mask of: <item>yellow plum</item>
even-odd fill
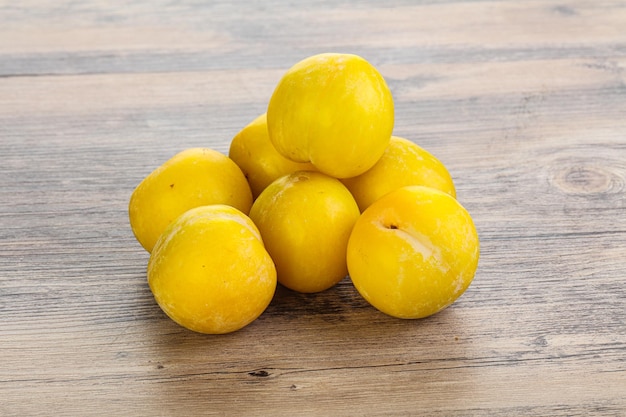
[[[318,172],[299,171],[280,178],[269,185],[255,201],[250,211],[250,217],[259,229],[267,249],[275,263],[279,282],[286,287],[299,292],[310,293],[322,291],[333,286],[347,275],[346,248],[350,232],[360,213],[357,205],[347,188],[338,180]]]
[[[248,180],[254,199],[258,196],[269,184],[280,177],[296,171],[305,170],[315,170],[312,164],[295,162],[284,157],[276,150],[269,139],[266,118],[266,112],[246,126],[232,139],[229,150],[229,156],[240,168]]]
[[[455,198],[439,190],[423,186],[405,186],[389,193],[377,200],[364,211],[354,226],[347,248],[347,260],[350,277],[356,289],[372,306],[389,315],[400,318],[423,318],[443,310],[463,294],[473,280],[479,259],[479,240],[472,218],[466,210]]]
[[[349,54],[325,53],[306,58],[292,66],[281,78],[270,99],[267,111],[267,122],[270,139],[277,151],[287,158],[299,162],[310,162],[321,172],[337,178],[353,177],[371,168],[382,155],[390,139],[394,123],[394,105],[391,93],[383,77],[374,66],[360,56]]]
[[[212,204],[226,204],[234,207],[247,214],[252,204],[252,194],[247,181],[240,168],[227,156],[215,150],[207,148],[191,148],[178,153],[144,178],[132,193],[129,203],[129,218],[132,231],[141,245],[150,253],[161,232],[176,218],[191,208]]]
[[[363,211],[376,200],[389,192],[406,185],[423,185],[438,189],[447,193],[454,197],[456,196],[454,184],[450,174],[444,165],[435,156],[416,144],[404,138],[392,136],[389,144],[382,156],[374,166],[364,173],[356,177],[343,179],[342,181],[352,193],[361,211]]]
[[[158,240],[150,256],[147,272],[148,283],[157,303],[170,318],[185,328],[201,333],[218,334],[233,332],[248,325],[262,314],[271,301],[277,284],[275,267],[263,244],[262,239],[256,226],[245,214],[228,205],[210,205],[190,209],[170,223]]]

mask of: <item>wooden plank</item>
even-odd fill
[[[626,288],[626,31],[626,3],[618,1],[465,1],[321,2],[300,7],[290,2],[139,2],[123,7],[105,1],[49,3],[32,0],[17,4],[0,2],[0,364],[0,415],[174,415],[337,415],[524,416],[623,415],[626,411]],[[446,311],[421,321],[394,320],[371,308],[357,293],[347,278],[333,289],[316,295],[301,295],[281,288],[262,317],[241,331],[225,336],[204,336],[181,329],[159,310],[145,281],[148,256],[131,235],[126,212],[129,194],[145,175],[180,149],[204,145],[226,152],[232,135],[262,112],[282,71],[304,56],[327,50],[358,52],[373,61],[387,79],[396,100],[396,133],[423,145],[441,159],[453,174],[460,199],[474,217],[481,239],[481,260],[475,280],[465,295]]]

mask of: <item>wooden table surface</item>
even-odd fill
[[[626,2],[609,0],[512,1],[424,0],[294,2],[285,0],[247,1],[136,1],[0,1],[0,416],[304,415],[553,416],[626,415]],[[364,303],[348,279],[324,293],[303,296],[280,287],[270,307],[256,322],[238,332],[221,336],[197,335],[178,326],[160,311],[147,286],[145,268],[148,256],[131,234],[127,214],[128,196],[141,179],[176,152],[189,147],[208,146],[226,153],[232,136],[264,110],[272,90],[286,68],[309,55],[328,51],[356,53],[371,61],[387,79],[396,103],[395,134],[413,140],[440,158],[453,175],[460,201],[473,216],[481,239],[481,260],[473,284],[454,305],[433,317],[416,321],[391,319]]]

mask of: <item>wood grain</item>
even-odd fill
[[[275,0],[262,2],[190,1],[86,2],[0,1],[0,416],[78,415],[304,415],[553,416],[626,415],[626,31],[626,2],[614,1],[326,1],[304,4]],[[316,295],[302,295],[280,288],[268,310],[255,323],[236,333],[219,337],[194,334],[177,326],[158,309],[145,282],[147,255],[131,235],[126,210],[129,194],[143,177],[180,149],[207,145],[225,153],[235,133],[264,110],[275,83],[289,66],[308,55],[331,50],[360,54],[377,66],[390,85],[396,102],[395,134],[413,140],[439,157],[453,174],[460,200],[474,217],[481,240],[481,258],[476,278],[466,294],[448,309],[428,319],[413,321],[391,319],[365,304],[347,278],[334,288]]]

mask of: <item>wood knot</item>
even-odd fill
[[[575,163],[568,163],[553,172],[551,179],[552,184],[565,193],[581,195],[609,193],[616,193],[621,192],[624,187],[624,179],[607,164],[602,164],[601,161],[579,161]]]
[[[249,372],[248,371],[248,375],[256,377],[268,377],[271,375],[268,371],[262,370],[257,370]]]

